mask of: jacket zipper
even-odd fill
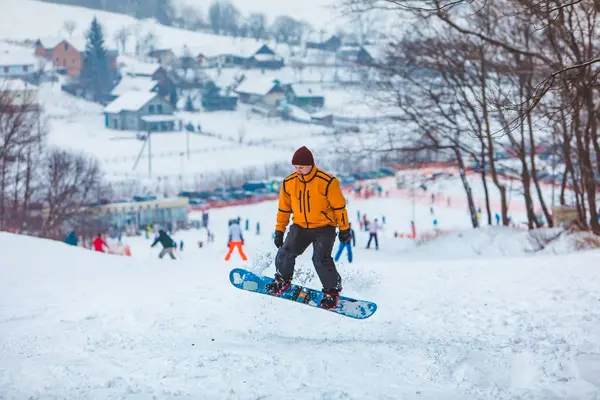
[[[299,198],[298,196],[300,211],[301,213],[303,208],[302,199],[302,191],[299,191]]]
[[[307,199],[307,203],[308,213],[310,213],[310,191],[307,191],[306,193]]]
[[[304,208],[304,214],[306,223],[306,227],[307,229],[309,228],[309,224],[307,214],[306,205]],[[302,196],[302,191],[301,194],[301,204],[304,200],[305,202],[305,196]],[[303,182],[304,186],[304,191],[306,194],[306,182]]]
[[[341,220],[342,224],[345,224],[345,217],[343,211],[342,214],[342,219]]]

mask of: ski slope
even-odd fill
[[[412,217],[412,206],[405,198],[350,200],[349,215],[355,222],[357,208],[373,217],[386,213],[386,226],[380,238],[380,250],[365,250],[366,233],[358,232],[354,263],[338,262],[345,294],[378,302],[378,312],[368,320],[358,321],[321,310],[237,290],[228,283],[228,270],[241,266],[269,275],[273,273],[271,236],[276,210],[276,202],[210,211],[210,225],[216,241],[207,244],[204,230],[181,231],[173,237],[186,243],[179,260],[157,260],[158,249],[143,238],[126,238],[134,255],[130,258],[100,254],[50,241],[0,233],[3,260],[0,264],[0,398],[5,399],[126,399],[279,399],[288,397],[310,399],[597,399],[600,388],[600,275],[596,251],[556,255],[519,253],[516,249],[523,240],[523,233],[494,228],[442,238],[421,247],[392,235],[395,229],[404,227]],[[235,255],[225,263],[228,218],[249,218],[251,231],[245,232],[245,250],[251,259],[245,264]],[[495,236],[515,250],[507,258],[488,251],[470,252],[474,240]],[[295,279],[318,288],[309,250],[298,259]],[[466,228],[469,218],[455,209],[441,207],[435,212],[456,228]],[[416,220],[428,218],[429,205],[415,204]],[[262,235],[255,235],[255,222],[261,222]]]

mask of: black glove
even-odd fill
[[[284,238],[284,232],[283,232],[276,230],[274,236],[274,243],[277,248],[279,248],[283,246]]]
[[[340,230],[338,235],[340,242],[346,244],[350,243],[351,236],[351,232],[350,228],[345,230]]]

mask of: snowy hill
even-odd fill
[[[128,258],[94,253],[55,242],[2,233],[3,261],[0,265],[0,398],[222,398],[235,399],[280,398],[293,394],[308,399],[579,399],[596,399],[600,389],[600,286],[596,252],[555,256],[492,258],[446,261],[462,251],[462,247],[440,249],[434,254],[404,260],[402,243],[385,231],[378,251],[361,249],[365,235],[359,232],[354,264],[338,263],[346,294],[378,302],[378,312],[368,320],[358,321],[303,306],[237,290],[228,283],[228,270],[243,264],[239,259],[224,263],[227,219],[238,216],[262,223],[264,235],[245,232],[248,268],[271,276],[273,251],[270,235],[276,204],[272,203],[211,211],[210,222],[217,240],[200,248],[195,245],[206,233],[194,230],[177,233],[175,240],[185,240],[186,247],[179,261],[155,259],[159,250],[141,238],[128,239],[134,257]],[[350,216],[358,209],[384,212],[404,210],[387,218],[402,224],[410,215],[408,202],[389,199],[388,206],[372,201],[352,201]],[[296,280],[319,287],[311,266],[310,249],[298,259]],[[466,237],[461,246],[470,247],[472,238]]]
[[[156,48],[170,48],[187,44],[197,46],[204,46],[209,49],[218,48],[225,49],[234,48],[241,52],[248,53],[252,50],[256,50],[257,45],[255,39],[235,38],[190,31],[161,25],[153,20],[139,20],[125,15],[73,6],[40,2],[33,0],[0,0],[0,40],[12,40],[19,41],[61,37],[67,38],[74,43],[85,43],[85,34],[93,18],[96,17],[103,28],[107,47],[114,48],[119,47],[114,34],[124,27],[131,31],[127,46],[127,52],[133,52],[138,41],[142,41],[150,32],[154,37]],[[75,28],[71,36],[65,31],[64,24],[67,20],[75,22]]]

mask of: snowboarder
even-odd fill
[[[324,295],[320,303],[321,307],[331,309],[337,306],[342,288],[341,279],[331,255],[336,237],[336,227],[339,227],[339,240],[343,243],[349,243],[351,234],[345,200],[338,179],[318,168],[315,164],[312,153],[306,147],[302,147],[293,154],[292,163],[296,172],[286,177],[283,181],[280,189],[276,228],[274,234],[274,243],[278,250],[275,260],[276,271],[275,278],[266,288],[273,294],[279,295],[289,288],[293,277],[296,257],[302,254],[310,244],[313,244],[313,264],[323,286]],[[284,235],[291,214],[293,214],[292,223],[284,242]]]
[[[355,239],[355,233],[351,226],[350,222],[349,225],[351,232],[351,243],[343,243],[341,242],[337,252],[334,258],[334,260],[336,263],[339,259],[344,249],[347,249],[348,262],[351,263],[353,259],[352,248],[356,244]]]
[[[371,240],[375,239],[374,240],[376,250],[378,250],[378,236],[377,232],[379,231],[381,227],[380,226],[377,218],[375,218],[368,226],[369,235],[369,239],[366,248],[368,249],[370,248]]]
[[[173,260],[177,259],[173,253],[173,249],[178,247],[176,243],[163,229],[160,229],[158,237],[154,241],[150,247],[154,247],[159,241],[163,247],[163,248],[159,254],[159,259],[163,258],[165,254],[168,254]]]
[[[93,241],[92,243],[95,251],[100,252],[105,252],[103,247],[109,248],[108,244],[105,242],[100,233],[98,233],[96,237]]]
[[[244,252],[242,248],[244,241],[241,228],[239,222],[239,218],[236,220],[229,220],[229,233],[228,246],[229,250],[225,257],[225,261],[229,261],[232,253],[236,247],[243,261],[247,261],[248,259]]]

